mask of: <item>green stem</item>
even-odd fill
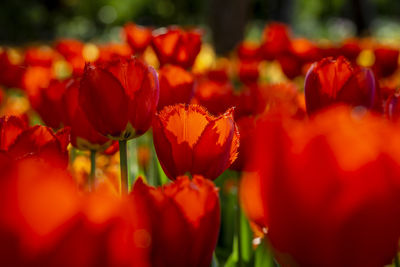
[[[90,154],[91,168],[89,179],[89,185],[90,191],[92,191],[94,190],[95,182],[96,163],[96,151],[94,150],[90,150]]]
[[[128,194],[129,189],[128,186],[128,175],[127,156],[127,140],[120,140],[119,143],[120,155],[120,159],[121,179],[121,194],[123,195]]]
[[[398,254],[396,253],[394,260],[394,266],[396,267],[400,267],[400,264]]]
[[[236,221],[237,240],[238,256],[238,267],[242,267],[243,265],[242,249],[241,244],[242,244],[241,231],[241,210],[240,205],[239,186],[239,182],[238,180],[237,191],[237,202]]]

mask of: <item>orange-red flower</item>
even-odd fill
[[[150,267],[148,261],[152,240],[148,223],[145,218],[145,209],[130,201],[109,196],[94,194],[85,198],[79,195],[70,175],[64,170],[57,169],[45,162],[29,159],[17,163],[7,178],[0,180],[0,249],[0,266],[129,266]]]
[[[378,78],[390,76],[391,75],[397,70],[398,66],[399,53],[400,53],[399,49],[397,49],[389,47],[381,46],[382,47],[378,47],[374,50],[375,60],[374,64],[372,67],[373,71],[374,69],[375,74]]]
[[[31,89],[28,93],[29,98],[31,105],[40,116],[43,121],[46,125],[56,129],[60,128],[64,122],[64,114],[65,112],[64,107],[62,104],[62,98],[66,88],[67,80],[62,81],[55,79],[50,81],[48,87],[40,88],[36,91]]]
[[[129,45],[125,44],[115,43],[108,43],[110,44],[103,45],[99,47],[99,56],[97,60],[98,63],[106,63],[113,60],[117,60],[122,58],[127,59],[129,59],[132,55],[132,51]]]
[[[165,267],[169,266],[184,267],[188,266],[199,267],[206,267],[210,266],[213,251],[215,248],[218,236],[220,223],[220,211],[218,191],[213,183],[199,176],[195,176],[191,181],[188,177],[179,177],[175,182],[160,188],[153,188],[145,185],[141,179],[136,182],[133,188],[131,195],[134,203],[144,203],[150,219],[151,224],[152,244],[150,261],[152,266]]]
[[[179,104],[172,106],[168,106],[156,115],[153,125],[153,136],[154,144],[158,158],[164,171],[169,178],[173,180],[182,175],[189,173],[193,175],[201,175],[209,179],[214,180],[227,168],[233,163],[236,158],[239,144],[239,134],[235,123],[233,119],[233,109],[229,109],[226,113],[216,117],[209,114],[203,107],[196,105],[189,105]]]
[[[142,53],[147,47],[151,42],[152,38],[152,30],[149,28],[144,27],[133,23],[127,23],[124,27],[123,29],[126,40],[135,53]]]
[[[263,55],[266,60],[273,60],[279,55],[289,50],[290,42],[289,29],[285,24],[274,22],[266,26],[263,33],[263,43],[261,48]]]
[[[197,56],[200,51],[201,45],[201,33],[196,30],[191,30],[185,31],[182,29],[176,27],[172,27],[167,29],[161,29],[153,35],[152,44],[154,50],[161,65],[169,64],[167,63],[178,65],[184,68],[190,68],[193,64]]]
[[[194,93],[194,78],[191,73],[186,71],[182,68],[177,66],[172,65],[163,66],[159,71],[160,93],[160,97],[157,110],[161,110],[164,106],[171,105],[181,103],[189,103]]]
[[[23,119],[13,116],[8,116],[0,118],[0,151],[6,152],[9,157],[13,159],[20,159],[33,156],[42,158],[46,160],[51,160],[53,163],[63,167],[66,167],[68,163],[68,153],[67,148],[70,138],[69,129],[67,128],[62,129],[55,133],[48,127],[39,125],[30,127],[29,128]]]
[[[234,105],[235,99],[234,94],[234,90],[233,86],[228,79],[226,80],[221,74],[223,73],[218,73],[222,77],[212,77],[215,78],[220,78],[220,80],[212,79],[206,79],[208,78],[198,80],[195,87],[195,95],[192,102],[206,107],[208,111],[215,115],[221,114]],[[212,75],[218,74],[214,71]]]
[[[72,39],[63,39],[58,41],[55,45],[55,49],[65,58],[67,62],[69,62],[72,67],[74,73],[81,74],[83,71],[85,64],[85,60],[83,56],[83,53],[84,45],[81,41]]]
[[[50,48],[38,47],[34,47],[27,49],[25,52],[24,59],[24,63],[29,66],[39,66],[47,68],[51,67],[57,56],[56,52]]]
[[[282,266],[383,266],[391,262],[397,250],[400,233],[400,168],[399,153],[400,149],[395,129],[384,120],[348,107],[340,107],[318,114],[310,122],[301,124],[284,120],[266,120],[258,123],[255,141],[253,163],[257,168],[257,173],[261,179],[261,194],[268,235],[276,257]],[[262,218],[256,211],[254,218]],[[247,192],[256,195],[257,191]]]
[[[7,87],[14,88],[12,87],[19,88],[21,87],[22,80],[22,77],[24,73],[24,69],[19,65],[23,62],[14,62],[11,57],[8,51],[6,50],[1,52],[0,53],[0,84]]]
[[[69,126],[71,130],[71,141],[72,145],[82,150],[102,150],[108,147],[111,143],[109,139],[99,134],[92,126],[87,119],[85,114],[82,110],[79,104],[79,90],[80,80],[75,78],[76,79],[69,79],[64,81],[63,84],[65,92],[62,98],[65,125]]]
[[[342,56],[336,59],[330,58],[325,58],[318,62],[313,64],[307,74],[305,81],[305,92],[307,111],[310,114],[336,103],[345,103],[354,106],[363,106],[367,108],[372,108],[379,97],[377,93],[373,72],[367,69],[354,66]]]
[[[87,64],[81,82],[79,95],[80,105],[93,127],[100,133],[108,137],[118,139],[130,139],[138,136],[146,132],[149,128],[157,106],[159,97],[159,87],[157,75],[155,70],[140,60],[134,58],[129,59],[119,59],[103,64]]]

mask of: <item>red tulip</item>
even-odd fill
[[[330,105],[337,103],[345,103],[354,106],[363,106],[367,108],[372,108],[378,97],[373,73],[368,69],[351,66],[353,65],[343,57],[336,58],[338,59],[326,58],[313,64],[309,70],[305,79],[305,92],[307,111],[309,114],[313,113]]]
[[[390,120],[395,121],[397,122],[400,118],[400,112],[399,97],[400,97],[398,93],[394,93],[387,99],[385,107],[385,114]]]
[[[70,137],[69,129],[67,128],[62,129],[55,133],[49,128],[44,126],[38,126],[28,127],[25,121],[18,117],[12,116],[8,117],[2,117],[0,120],[0,151],[4,151],[13,159],[20,159],[33,156],[45,159],[49,159],[58,164],[62,167],[66,167],[68,163],[68,154],[67,147],[69,143]]]
[[[152,38],[152,29],[148,28],[131,23],[127,23],[124,27],[124,29],[123,29],[126,40],[135,53],[142,53],[147,47],[151,42]]]
[[[202,106],[178,104],[177,105],[165,107],[161,112],[156,115],[153,125],[153,137],[155,149],[162,168],[168,177],[173,180],[182,175],[188,172],[194,175],[201,175],[209,179],[214,180],[227,168],[233,163],[237,156],[237,152],[239,144],[239,134],[235,123],[233,119],[233,109],[229,109],[226,113],[217,117],[211,116]]]
[[[46,125],[51,127],[57,129],[61,127],[64,121],[64,115],[65,111],[62,102],[62,98],[66,89],[66,84],[69,82],[65,80],[63,81],[54,79],[50,81],[48,86],[43,88],[39,88],[38,91],[29,90],[29,99],[32,106],[38,113]]]
[[[223,82],[208,79],[199,80],[195,88],[195,96],[192,102],[206,107],[208,111],[215,115],[221,114],[234,105],[235,99],[233,94],[234,90],[233,86],[229,81]]]
[[[238,151],[238,157],[233,163],[230,168],[234,170],[241,171],[245,170],[246,163],[251,157],[253,150],[253,140],[255,133],[256,119],[253,117],[242,117],[236,121],[240,135],[240,145]]]
[[[241,43],[240,43],[237,49],[237,52],[239,59],[244,60],[257,60],[257,61],[261,60],[261,58],[260,45],[259,45],[255,43],[245,41]]]
[[[281,266],[383,266],[391,262],[396,253],[400,234],[400,170],[399,153],[400,149],[396,132],[386,121],[368,114],[359,113],[346,107],[341,107],[318,114],[308,123],[301,124],[284,120],[266,120],[258,124],[255,138],[254,155],[251,162],[257,167],[257,173],[261,178],[261,195],[269,240]],[[258,194],[257,190],[249,193]]]
[[[69,62],[71,65],[74,73],[79,74],[83,73],[83,71],[85,64],[85,60],[83,56],[83,53],[84,45],[81,41],[72,39],[63,39],[56,42],[55,49],[62,55],[63,55],[67,62]]]
[[[193,96],[194,92],[194,78],[191,73],[186,71],[180,67],[172,65],[163,66],[159,71],[160,93],[160,97],[157,110],[161,110],[165,106],[180,103],[189,103]]]
[[[114,43],[110,43],[99,47],[99,56],[97,60],[97,63],[103,63],[107,64],[107,62],[120,59],[127,59],[131,58],[132,54],[132,51],[129,45],[125,44]]]
[[[165,267],[169,266],[184,267],[188,266],[199,267],[206,267],[210,266],[213,252],[217,241],[220,223],[220,210],[218,192],[213,183],[199,176],[195,176],[191,181],[186,177],[180,177],[175,182],[161,188],[153,188],[145,185],[141,179],[136,182],[131,195],[134,202],[139,204],[144,203],[150,218],[152,235],[151,266]]]
[[[120,59],[104,64],[99,64],[95,65],[88,63],[81,81],[79,96],[80,105],[94,129],[105,136],[121,140],[134,138],[146,132],[149,128],[158,103],[159,93],[159,87],[157,75],[154,69],[143,62],[135,58],[129,59]]]
[[[145,217],[144,209],[136,203],[108,196],[94,194],[84,198],[78,194],[70,176],[66,171],[55,168],[45,162],[30,160],[25,160],[18,163],[9,177],[1,181],[0,208],[0,265],[5,266],[130,266],[150,267],[148,261],[151,242],[150,230]]]
[[[53,63],[56,59],[57,55],[54,50],[50,48],[32,47],[33,48],[28,48],[25,52],[25,56],[24,63],[29,66],[39,66],[47,68],[50,68],[53,64]]]
[[[9,54],[10,53],[6,50],[2,52],[0,52],[0,84],[7,87],[14,88],[21,88],[22,78],[25,70],[19,65],[23,62],[14,62]]]
[[[396,71],[398,67],[399,53],[399,49],[397,49],[381,46],[383,47],[379,47],[374,50],[375,60],[374,64],[372,68],[374,71],[376,76],[380,78],[382,77],[386,77],[391,75]]]
[[[244,84],[249,85],[255,84],[258,82],[259,76],[259,68],[260,62],[255,60],[253,61],[248,60],[244,60],[239,62],[239,67],[238,74],[239,78]]]
[[[8,151],[8,148],[13,144],[16,139],[22,132],[28,128],[28,126],[26,122],[20,118],[15,116],[5,116],[0,118],[0,151]]]
[[[82,150],[102,150],[108,147],[111,143],[109,139],[99,134],[92,126],[87,119],[85,114],[82,110],[79,104],[79,91],[80,79],[69,79],[64,82],[65,92],[62,99],[65,116],[65,124],[70,127],[71,131],[71,141],[72,145]]]
[[[263,52],[264,58],[267,60],[273,60],[279,55],[289,50],[290,43],[289,28],[284,24],[274,22],[265,27],[263,34],[264,43],[262,44],[261,48]]]
[[[361,49],[359,41],[356,39],[348,39],[350,40],[346,40],[339,49],[340,50],[340,54],[347,58],[348,59],[353,62],[355,62],[361,51]]]
[[[201,33],[195,30],[185,31],[179,28],[169,28],[164,31],[159,30],[161,33],[156,33],[153,37],[152,41],[152,45],[155,52],[161,65],[169,64],[167,63],[178,65],[184,68],[190,68],[193,64],[197,56],[200,51],[201,45]]]

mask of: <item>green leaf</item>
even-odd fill
[[[271,251],[264,241],[257,247],[257,248],[255,252],[255,262],[254,267],[274,267],[274,259]]]

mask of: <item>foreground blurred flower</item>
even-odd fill
[[[161,110],[164,106],[171,105],[181,103],[185,103],[189,104],[192,97],[194,93],[194,78],[191,73],[186,71],[180,67],[172,65],[163,66],[159,71],[160,93],[160,97],[157,110]]]
[[[151,241],[147,221],[143,218],[142,213],[145,209],[140,207],[135,203],[109,196],[94,194],[85,198],[79,195],[70,175],[64,170],[57,169],[46,162],[34,160],[33,158],[16,163],[7,177],[0,181],[0,249],[0,266],[7,266],[130,266],[149,267],[148,260]]]
[[[152,242],[151,259],[151,266],[164,267],[170,266],[183,267],[189,266],[198,267],[206,267],[210,266],[213,252],[216,245],[219,231],[220,221],[220,207],[219,203],[218,190],[213,183],[199,176],[195,176],[191,181],[188,177],[179,177],[175,182],[160,188],[153,188],[145,185],[141,179],[136,182],[131,195],[134,202],[139,204],[143,203],[147,208],[151,224]]]
[[[400,234],[400,170],[399,153],[400,149],[395,130],[386,121],[346,107],[341,107],[316,115],[313,120],[305,125],[280,119],[269,119],[258,123],[252,164],[257,167],[257,174],[261,179],[261,191],[248,191],[248,195],[261,193],[265,222],[264,227],[268,227],[268,236],[275,251],[278,260],[282,266],[383,266],[390,263],[396,253]],[[258,210],[253,210],[252,218],[263,219]]]
[[[143,53],[143,52],[151,42],[152,38],[152,29],[148,28],[131,23],[127,23],[124,27],[123,30],[126,40],[132,49],[134,53]]]
[[[55,133],[48,127],[39,125],[31,127],[28,127],[25,121],[18,117],[13,116],[7,117],[0,118],[0,145],[1,143],[0,151],[6,152],[7,155],[12,159],[20,159],[28,157],[39,157],[45,160],[50,160],[55,165],[66,168],[68,164],[68,153],[67,148],[70,138],[69,128],[62,129]]]
[[[227,168],[236,160],[239,143],[239,135],[236,124],[233,119],[233,109],[229,109],[226,113],[216,117],[209,114],[203,107],[196,105],[189,105],[180,104],[172,106],[166,106],[160,113],[156,115],[153,125],[153,137],[155,149],[162,168],[168,177],[173,180],[180,176],[189,172],[192,175],[201,175],[209,179],[214,180]]]
[[[371,70],[354,66],[342,56],[336,59],[330,58],[325,58],[318,62],[313,64],[309,70],[305,79],[305,92],[307,112],[311,114],[328,106],[337,103],[345,103],[354,106],[363,106],[367,108],[373,108],[376,103],[378,98],[374,76]]]
[[[152,41],[152,45],[155,52],[161,65],[169,64],[167,63],[178,65],[184,68],[191,68],[197,56],[200,51],[201,45],[201,34],[199,31],[195,30],[184,31],[184,30],[176,27],[172,27],[167,29],[159,29],[160,33],[154,34]]]
[[[89,121],[98,132],[110,138],[122,140],[134,138],[143,134],[149,129],[158,102],[159,94],[159,87],[157,75],[154,69],[143,62],[135,58],[129,59],[119,59],[103,64],[94,65],[90,63],[86,65],[83,77],[82,77],[79,95],[80,104]]]

